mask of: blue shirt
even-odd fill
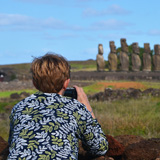
[[[51,159],[60,160],[66,159],[71,160],[78,160],[78,143],[79,139],[82,140],[83,145],[86,150],[92,155],[97,156],[104,155],[108,148],[108,143],[104,134],[97,120],[92,118],[91,113],[87,110],[85,106],[75,99],[68,98],[55,93],[46,93],[38,92],[30,96],[21,101],[13,107],[10,118],[10,127],[9,146],[10,144],[8,160],[47,160]]]

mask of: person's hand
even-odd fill
[[[91,112],[92,117],[95,118],[93,111],[88,100],[87,96],[83,90],[83,88],[76,86],[73,87],[76,88],[77,94],[77,99],[79,102],[84,104],[87,108],[89,112]]]

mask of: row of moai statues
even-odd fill
[[[121,39],[121,50],[118,58],[116,52],[116,47],[114,41],[110,41],[110,52],[108,58],[109,66],[109,70],[112,71],[117,71],[118,59],[119,57],[120,64],[120,70],[123,71],[129,71],[129,51],[128,46],[126,42],[126,39]],[[132,71],[140,71],[140,70],[142,63],[139,55],[140,53],[138,43],[133,43],[132,46],[131,62],[132,64]],[[149,43],[144,43],[143,63],[142,70],[145,71],[151,71],[152,69],[152,60],[150,47]],[[153,70],[156,71],[160,71],[160,45],[154,45],[154,50],[155,54],[153,56]],[[97,71],[104,71],[105,67],[105,62],[103,56],[103,45],[101,44],[99,44],[98,49],[99,47],[99,52],[97,55]]]

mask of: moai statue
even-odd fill
[[[160,71],[160,45],[154,45],[154,50],[155,54],[153,55],[153,59],[154,71]]]
[[[129,69],[129,61],[128,50],[128,46],[126,42],[126,39],[123,39],[122,37],[121,42],[121,50],[119,55],[121,67],[121,71],[128,71]]]
[[[103,56],[103,46],[104,45],[100,44],[98,46],[98,53],[96,58],[97,66],[97,71],[104,71],[105,67],[105,62]]]
[[[116,47],[114,43],[114,41],[110,41],[110,50],[111,50],[108,57],[109,65],[109,70],[112,71],[116,71],[117,69],[117,58],[116,51]]]
[[[141,60],[139,56],[139,52],[140,54],[138,43],[133,43],[132,46],[133,51],[132,56],[132,71],[140,71],[141,64]]]
[[[144,43],[144,47],[143,60],[143,71],[151,71],[151,57],[150,52],[151,54],[150,45],[149,43]]]

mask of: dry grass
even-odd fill
[[[9,114],[7,114],[4,120],[0,120],[0,136],[3,137],[4,140],[8,141],[9,134],[10,122],[9,118]]]
[[[137,135],[142,136],[146,138],[156,137],[160,137],[160,124],[159,126],[160,118],[160,98],[147,97],[147,98],[140,99],[134,100],[136,99],[122,100],[121,100],[113,102],[91,102],[94,111],[96,116],[102,127],[105,133],[114,136],[126,134],[131,135]],[[113,87],[113,86],[117,86],[124,83],[129,85],[130,84],[135,84],[138,86],[143,88],[144,86],[148,88],[149,88],[154,85],[154,88],[159,88],[159,85],[160,86],[158,82],[149,84],[141,82],[130,83],[126,82],[104,82],[96,82],[96,83],[90,86],[88,86],[88,92],[89,90],[95,93],[100,91],[106,84]],[[0,119],[0,136],[1,136],[6,140],[8,139],[9,125],[9,112],[7,112],[6,115],[7,118],[4,120]],[[13,103],[6,102],[4,103],[0,103],[0,113],[3,114],[5,113],[5,106],[13,106]]]
[[[160,137],[160,128],[159,124],[160,120],[160,102],[159,98],[147,97],[149,98],[136,100],[135,99],[124,101],[124,100],[113,102],[90,102],[93,107],[95,114],[103,129],[105,133],[113,136],[129,134],[127,135],[137,135],[145,137],[143,138]]]
[[[94,94],[101,91],[103,92],[105,88],[120,89],[124,89],[133,88],[142,90],[142,91],[149,88],[159,88],[160,90],[160,82],[153,82],[137,81],[98,81],[88,86],[85,86],[84,89],[85,93],[90,94],[88,95]]]

